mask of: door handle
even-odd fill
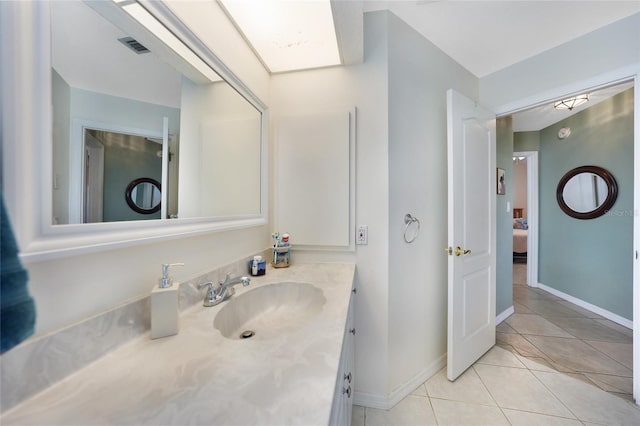
[[[448,247],[444,249],[446,253],[451,256],[455,253],[456,256],[471,254],[472,252],[470,249],[464,250],[457,246],[455,250],[451,247]]]
[[[456,257],[457,256],[471,254],[471,250],[469,249],[462,250],[458,245],[455,250]]]

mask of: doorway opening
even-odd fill
[[[588,92],[590,99],[587,105],[561,120],[549,123],[540,128],[520,130],[528,139],[529,145],[516,136],[516,121],[514,113],[514,205],[514,271],[513,298],[514,314],[497,327],[498,343],[557,370],[569,373],[623,398],[633,400],[633,329],[631,300],[634,296],[633,261],[632,257],[634,225],[633,210],[634,178],[634,99],[633,80]],[[627,200],[620,200],[601,220],[581,220],[565,216],[556,203],[558,179],[572,168],[583,165],[605,165],[627,189]],[[609,281],[589,269],[604,258],[596,253],[599,249],[618,251],[614,256],[622,262],[616,266],[610,265]],[[526,187],[518,193],[518,188],[522,188],[522,169],[526,169]],[[601,246],[589,240],[589,234],[597,234]],[[589,298],[584,289],[588,287],[599,296]],[[546,113],[554,112],[553,103],[547,103]],[[534,114],[536,108],[521,112],[525,116]],[[613,236],[613,227],[622,231],[617,237]],[[553,240],[564,254],[553,250]],[[616,305],[612,293],[617,293],[620,300]],[[533,202],[531,193],[539,190]],[[530,145],[537,135],[537,146]],[[624,129],[619,128],[624,115]],[[520,241],[516,241],[516,234],[520,234]],[[522,243],[522,233],[527,242]]]

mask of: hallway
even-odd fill
[[[606,391],[632,401],[632,331],[600,316],[561,299],[545,291],[526,286],[526,264],[514,264],[514,283],[513,292],[515,313],[497,327],[496,344],[526,358],[535,361],[583,381],[597,386]]]
[[[541,290],[525,287],[523,278],[526,274],[526,265],[514,265],[514,300],[515,314],[497,327],[497,344],[454,382],[448,382],[445,367],[390,410],[384,410],[353,406],[352,426],[427,425],[600,425],[640,425],[640,408],[631,402],[631,331]]]

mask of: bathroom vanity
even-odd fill
[[[353,386],[353,301],[355,264],[296,264],[284,269],[269,269],[266,275],[252,278],[249,287],[238,289],[230,299],[214,307],[204,307],[200,303],[181,314],[179,334],[151,341],[148,332],[6,412],[0,421],[4,425],[46,424],[50,425],[123,424],[214,424],[237,425],[300,424],[309,425],[350,424]],[[246,325],[256,328],[251,338],[241,338]],[[259,300],[269,298],[280,301],[269,307]],[[259,311],[265,316],[245,319]],[[304,309],[295,308],[300,302]]]

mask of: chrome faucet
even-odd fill
[[[198,285],[198,289],[207,287],[207,290],[203,304],[206,307],[214,306],[226,300],[236,293],[233,287],[238,284],[241,284],[245,287],[250,285],[250,278],[245,276],[231,278],[230,272],[226,274],[225,280],[216,287],[213,282],[209,282]]]

